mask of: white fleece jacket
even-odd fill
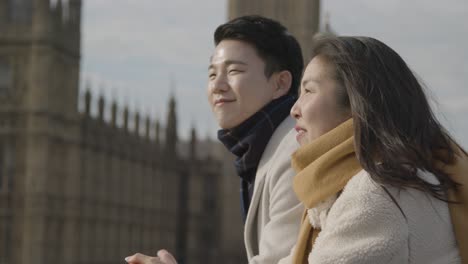
[[[308,210],[308,215],[312,225],[322,229],[317,238],[308,259],[310,264],[382,264],[386,263],[407,264],[448,264],[461,262],[452,227],[447,204],[415,189],[398,190],[391,187],[386,187],[403,211],[400,210],[383,188],[375,183],[366,171],[361,171],[350,180],[338,198],[333,197],[316,207]],[[420,172],[420,177],[428,182],[437,183],[435,176],[424,172]]]

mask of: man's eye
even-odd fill
[[[240,73],[241,71],[237,69],[232,69],[228,71],[230,72],[228,73]]]
[[[211,79],[216,77],[216,74],[213,73],[209,73],[209,78]]]

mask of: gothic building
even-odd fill
[[[1,0],[0,5],[0,263],[31,264],[54,263],[121,263],[124,257],[135,252],[154,254],[159,248],[166,248],[175,253],[182,262],[190,259],[190,263],[213,263],[221,258],[239,263],[237,258],[244,257],[241,247],[232,254],[223,252],[223,240],[227,237],[222,230],[223,178],[221,174],[222,164],[210,155],[196,155],[198,142],[193,131],[188,154],[182,157],[177,150],[180,143],[177,136],[176,103],[174,98],[170,99],[166,126],[135,113],[131,114],[126,107],[120,107],[114,102],[107,106],[103,97],[99,97],[96,104],[88,91],[85,95],[83,112],[78,111],[79,93],[81,22],[81,0],[68,0],[66,8],[60,0],[53,4],[48,0]],[[93,107],[97,107],[97,115],[90,114]],[[106,109],[110,109],[110,118],[106,118]],[[241,234],[241,224],[237,230]]]
[[[231,19],[243,15],[256,14],[276,19],[286,26],[291,33],[297,38],[302,48],[305,62],[308,62],[311,57],[310,50],[307,48],[311,46],[315,34],[319,32],[320,28],[320,0],[228,0],[228,18]]]
[[[0,264],[34,264],[57,263],[67,264],[122,263],[124,257],[134,252],[153,254],[160,248],[166,248],[175,253],[183,263],[246,263],[245,258],[238,192],[239,180],[235,175],[230,154],[220,145],[208,140],[198,140],[193,130],[190,142],[181,142],[177,136],[176,100],[172,97],[169,101],[166,124],[160,124],[113,102],[107,103],[104,97],[93,98],[88,91],[80,99],[79,86],[81,47],[81,14],[82,0],[67,0],[66,5],[60,0],[0,0]],[[229,19],[244,14],[260,14],[281,20],[299,40],[303,47],[307,47],[318,29],[319,0],[297,0],[293,1],[273,0],[229,0]],[[304,49],[306,61],[309,53]],[[83,106],[80,112],[79,101]]]

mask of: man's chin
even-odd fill
[[[218,124],[221,129],[230,129],[234,128],[239,125],[243,121],[227,120],[219,120],[218,118]]]

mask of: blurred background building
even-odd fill
[[[308,62],[311,57],[310,50],[304,47],[312,47],[313,36],[320,30],[319,26],[320,16],[320,0],[297,0],[293,1],[275,0],[257,0],[253,1],[249,0],[228,0],[228,18],[231,19],[242,15],[257,14],[275,19],[281,22],[298,40],[303,50],[304,61]]]
[[[154,254],[161,248],[166,248],[176,254],[182,263],[246,263],[238,194],[239,180],[233,169],[231,155],[216,141],[198,139],[195,129],[191,131],[189,140],[179,140],[175,97],[169,97],[165,124],[160,122],[103,97],[93,98],[88,89],[82,97],[79,92],[81,48],[82,0],[55,1],[45,0],[0,0],[0,264],[91,263],[122,263],[124,257],[135,252]],[[228,18],[246,14],[260,14],[281,20],[300,41],[302,45],[309,46],[313,36],[319,29],[319,1],[243,0],[229,0]],[[305,50],[306,59],[310,54]]]

